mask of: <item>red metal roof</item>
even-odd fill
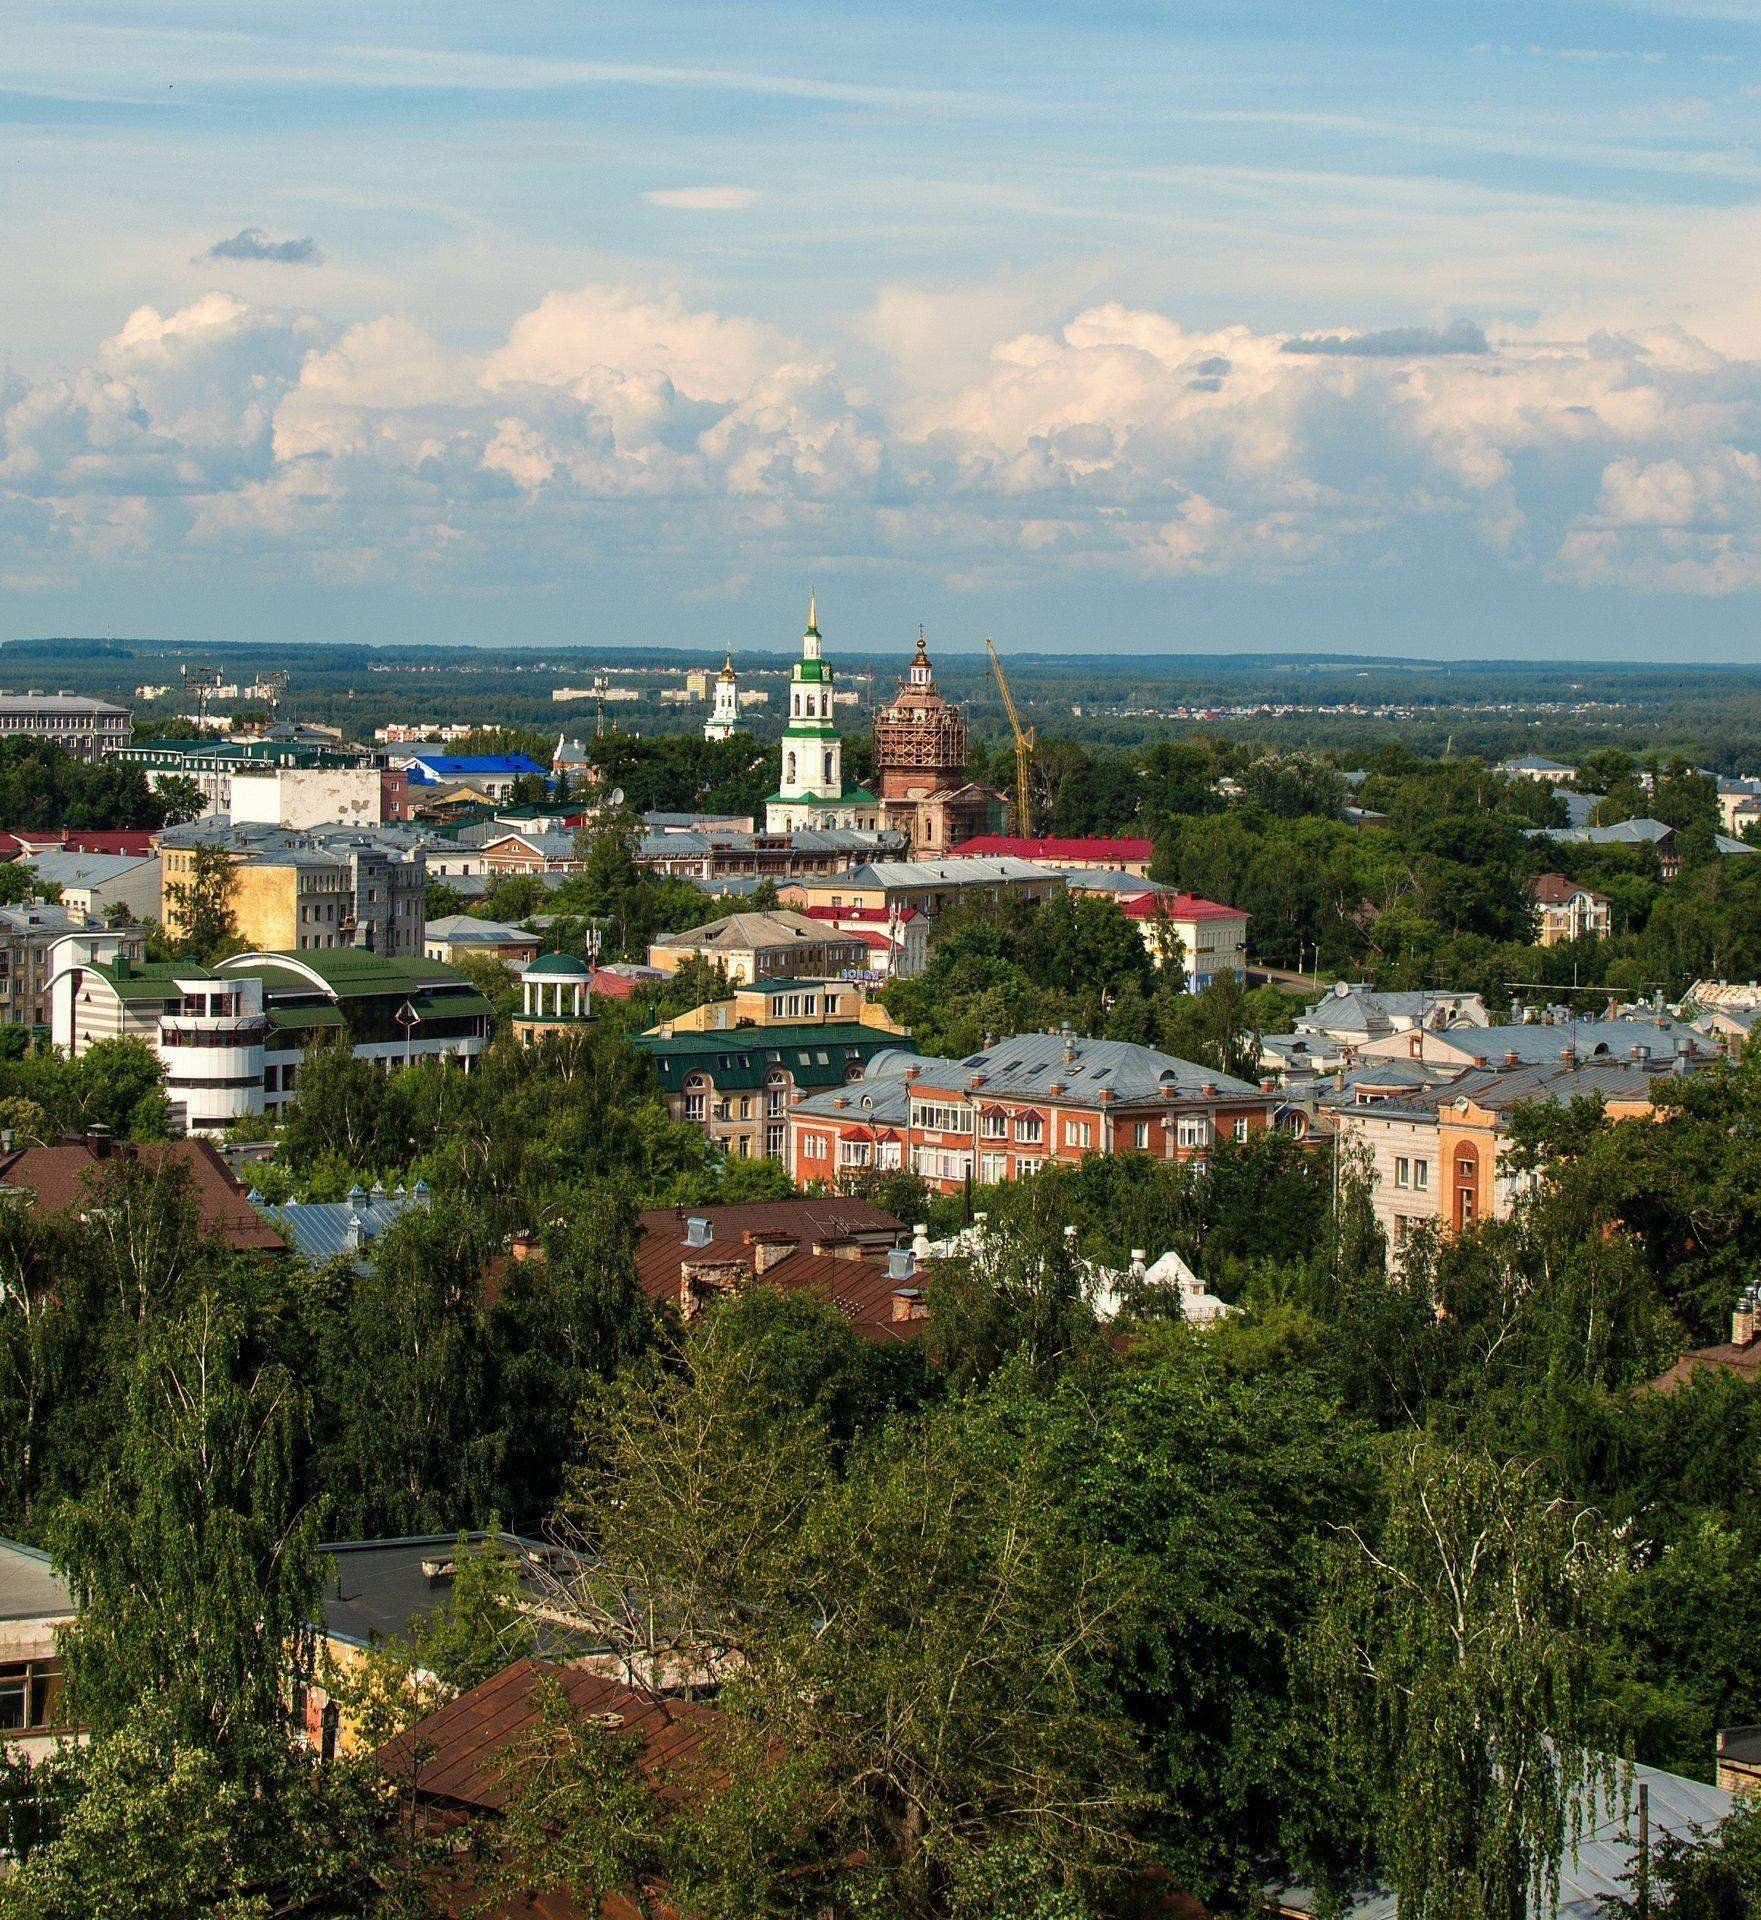
[[[27,853],[61,850],[78,853],[131,855],[143,858],[152,855],[156,834],[150,830],[21,830],[0,832],[0,859],[8,859]]]
[[[1244,910],[1189,894],[1166,893],[1159,895],[1150,894],[1131,899],[1121,910],[1129,917],[1140,920],[1154,920],[1165,915],[1169,920],[1239,919],[1245,921],[1249,916]]]
[[[949,857],[1014,857],[1056,864],[1060,861],[1084,861],[1103,863],[1146,862],[1154,856],[1154,843],[1151,839],[1134,837],[1108,838],[1031,837],[982,834],[949,849]]]
[[[156,1143],[117,1142],[96,1144],[80,1139],[47,1146],[28,1146],[0,1155],[0,1186],[30,1190],[39,1209],[53,1213],[73,1211],[88,1206],[106,1170],[136,1162],[157,1173],[169,1168],[179,1168],[192,1179],[202,1232],[220,1237],[235,1251],[287,1252],[287,1242],[254,1210],[217,1149],[207,1140],[188,1139]]]
[[[896,921],[901,924],[919,918],[917,909],[910,907],[892,913],[886,907],[809,905],[798,909],[808,917],[841,923],[852,922],[870,922],[886,924]]]

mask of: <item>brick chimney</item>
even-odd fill
[[[1740,1296],[1732,1316],[1731,1345],[1740,1348],[1751,1347],[1761,1333],[1761,1289],[1751,1286]]]
[[[798,1243],[796,1237],[784,1230],[747,1229],[742,1237],[752,1251],[752,1269],[755,1277],[762,1277],[796,1250]]]

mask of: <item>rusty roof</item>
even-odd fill
[[[851,1239],[879,1247],[890,1246],[905,1230],[902,1222],[866,1200],[848,1196],[824,1195],[789,1200],[731,1205],[652,1209],[639,1214],[637,1256],[639,1282],[650,1298],[676,1297],[682,1257],[741,1259],[750,1267],[753,1253],[747,1237],[787,1235],[804,1248]],[[695,1218],[709,1222],[710,1242],[702,1248],[687,1247],[688,1223]]]
[[[28,1146],[0,1154],[0,1188],[27,1189],[39,1209],[53,1213],[80,1211],[91,1203],[95,1187],[107,1168],[135,1163],[157,1174],[168,1168],[180,1168],[193,1182],[202,1232],[221,1238],[235,1251],[287,1252],[287,1242],[255,1212],[218,1150],[207,1140],[193,1139],[143,1143],[96,1141],[83,1137],[49,1146]]]

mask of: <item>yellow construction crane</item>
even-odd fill
[[[1030,837],[1033,832],[1032,783],[1032,757],[1036,738],[1035,729],[1023,729],[996,647],[988,634],[985,643],[1014,741],[1016,768],[1016,834]]]

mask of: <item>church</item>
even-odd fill
[[[778,790],[766,802],[766,830],[773,833],[825,828],[877,831],[881,825],[880,804],[875,794],[861,787],[845,788],[842,772],[842,743],[834,713],[834,670],[824,658],[816,616],[816,603],[811,597],[801,656],[791,672],[788,719],[781,743],[781,770]]]
[[[1003,798],[994,789],[965,779],[970,737],[963,714],[937,689],[921,629],[914,658],[894,699],[876,715],[874,758],[884,828],[905,833],[914,858],[937,858],[968,839],[1001,830],[1006,808]]]

